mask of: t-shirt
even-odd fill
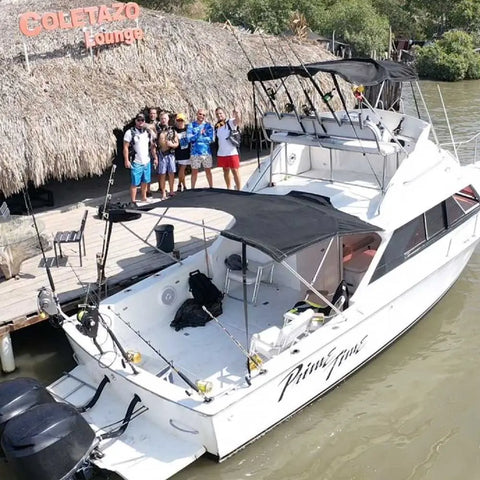
[[[215,130],[216,136],[218,140],[218,147],[217,156],[226,156],[237,155],[238,151],[236,147],[227,139],[230,134],[230,130],[227,125],[222,123],[222,126],[217,127],[218,123],[217,122]],[[230,126],[232,130],[236,128],[233,122],[233,118],[228,120]]]
[[[179,146],[175,150],[175,157],[176,161],[182,160],[186,160],[190,159],[190,145],[187,138],[187,127],[182,129],[177,127],[175,129],[177,133],[179,140]]]
[[[134,162],[138,164],[147,165],[150,161],[150,141],[153,140],[150,133],[149,129],[139,129],[134,127],[127,130],[124,135],[124,142],[131,144],[133,134],[133,149],[135,153]]]

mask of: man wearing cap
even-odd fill
[[[140,185],[141,190],[141,201],[147,202],[147,187],[151,180],[151,158],[154,158],[154,168],[157,164],[155,142],[150,130],[146,128],[144,113],[138,113],[135,118],[135,126],[127,130],[124,135],[123,148],[124,161],[125,167],[131,170],[130,198],[132,203],[136,204],[137,190]]]
[[[183,113],[176,114],[176,121],[175,130],[177,133],[179,141],[179,145],[175,150],[175,158],[178,165],[178,186],[177,191],[180,192],[186,189],[185,174],[186,166],[191,164],[190,157],[190,145],[187,138],[187,130],[186,117]]]

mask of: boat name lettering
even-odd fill
[[[115,2],[109,6],[105,5],[93,6],[73,9],[68,12],[57,11],[40,14],[36,12],[29,11],[20,16],[19,25],[20,32],[24,35],[31,37],[39,35],[43,30],[48,31],[63,29],[83,28],[85,36],[85,44],[87,48],[94,46],[117,43],[123,43],[130,44],[137,40],[142,39],[144,35],[143,30],[139,28],[127,29],[121,31],[107,32],[103,31],[94,35],[92,32],[87,32],[85,27],[114,22],[132,20],[137,20],[140,14],[140,8],[138,4],[134,2],[123,3]]]
[[[342,349],[340,352],[337,347],[333,347],[330,351],[315,362],[308,362],[305,366],[302,362],[298,365],[287,374],[279,384],[283,386],[278,402],[282,401],[287,389],[296,385],[310,377],[314,372],[326,372],[325,382],[329,380],[334,370],[352,356],[358,354],[364,346],[367,336],[365,336],[357,343],[351,347]]]

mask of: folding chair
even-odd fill
[[[83,242],[83,251],[85,256],[86,254],[85,242],[84,235],[84,231],[87,218],[88,214],[88,210],[86,210],[83,216],[79,230],[63,231],[57,232],[54,238],[54,246],[56,265],[58,268],[57,244],[59,248],[60,257],[64,257],[63,256],[61,245],[63,243],[78,243],[80,263],[80,266],[82,266],[82,250],[81,246]]]

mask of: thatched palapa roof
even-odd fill
[[[246,123],[253,123],[252,88],[246,77],[249,68],[274,64],[299,64],[294,52],[306,63],[332,58],[329,53],[315,45],[292,43],[293,51],[285,40],[236,30],[241,47],[230,30],[223,25],[202,22],[142,9],[137,25],[145,31],[145,38],[135,44],[101,47],[92,54],[85,49],[82,29],[45,31],[34,37],[25,37],[19,32],[18,17],[28,11],[45,12],[59,11],[68,12],[73,8],[100,5],[93,0],[54,0],[46,7],[44,1],[4,0],[0,3],[0,22],[2,43],[0,59],[1,82],[0,137],[0,191],[7,196],[21,190],[27,180],[39,186],[51,179],[74,179],[103,173],[111,164],[116,145],[115,128],[122,128],[143,106],[158,106],[174,112],[185,112],[191,119],[198,108],[207,108],[212,121],[215,107],[222,106],[229,110],[235,107],[241,111]],[[103,25],[107,30],[135,28],[135,21]],[[292,90],[301,93],[300,85],[296,81],[289,84]],[[98,25],[94,27],[94,33],[101,31]],[[25,57],[25,50],[28,54],[28,69]],[[242,48],[248,53],[249,61],[244,54]]]

